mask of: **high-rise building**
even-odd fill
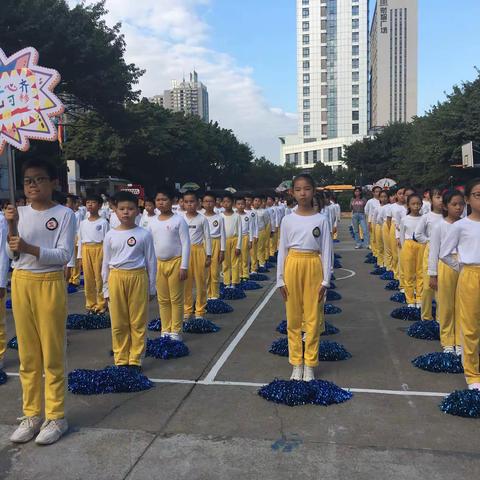
[[[198,75],[195,71],[191,73],[189,82],[184,79],[180,82],[173,80],[171,90],[165,90],[163,95],[157,95],[151,98],[150,101],[158,104],[167,109],[177,112],[182,112],[188,115],[194,115],[199,116],[204,122],[209,122],[209,99],[207,87],[198,80]]]
[[[370,125],[373,130],[395,122],[409,122],[417,113],[417,61],[418,39],[418,0],[377,0],[370,35],[371,59],[370,79],[371,99],[371,114]]]
[[[297,0],[297,92],[298,130],[297,135],[280,136],[282,160],[306,168],[313,167],[318,161],[334,167],[341,165],[343,147],[367,136],[368,126],[368,0]]]

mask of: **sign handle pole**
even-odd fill
[[[15,191],[16,193],[15,174],[15,159],[14,150],[11,145],[7,145],[7,160],[9,183],[9,197],[11,205],[15,206],[16,204]],[[9,236],[17,236],[17,226],[15,221],[8,222],[9,232]],[[15,254],[15,258],[17,258],[19,254]]]

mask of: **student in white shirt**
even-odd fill
[[[106,233],[103,247],[104,253],[102,271],[104,297],[108,299],[112,328],[112,343],[115,366],[126,366],[140,371],[146,342],[145,338],[148,319],[148,304],[155,296],[156,265],[152,234],[135,224],[135,219],[138,214],[138,198],[129,191],[120,191],[115,195],[116,212],[121,224],[115,229],[111,229]]]
[[[8,257],[6,249],[8,230],[7,223],[3,214],[0,217],[0,371],[4,366],[4,355],[6,351],[7,344],[6,333],[6,324],[5,320],[6,316],[5,305],[9,269],[10,265],[10,260]]]
[[[267,228],[267,221],[268,223],[267,214],[266,210],[262,206],[264,199],[264,195],[255,195],[253,199],[253,208],[257,218],[258,238],[257,254],[258,264],[252,267],[252,271],[256,271],[258,267],[265,267],[265,264],[268,258],[267,253],[270,232]]]
[[[381,267],[386,267],[384,252],[385,254],[385,248],[383,234],[383,225],[386,220],[386,216],[387,210],[389,203],[389,196],[387,191],[381,191],[379,197],[379,204],[374,209],[372,215],[372,232],[374,229],[374,234],[376,249],[377,264]]]
[[[259,236],[258,221],[257,214],[253,208],[253,197],[250,193],[244,196],[245,200],[245,211],[250,217],[250,223],[253,233],[253,238],[252,245],[250,251],[250,272],[256,273],[258,266],[258,240]]]
[[[210,234],[212,246],[212,254],[210,266],[207,270],[207,293],[208,299],[218,299],[220,295],[220,269],[225,257],[226,239],[224,221],[222,216],[214,212],[215,204],[215,196],[207,192],[203,197],[204,215],[209,224]]]
[[[318,352],[320,335],[324,328],[323,304],[326,290],[330,283],[333,244],[328,222],[324,215],[319,214],[313,205],[315,190],[315,183],[310,175],[300,174],[293,181],[294,196],[298,203],[298,209],[293,213],[285,217],[281,226],[279,251],[277,265],[277,285],[286,303],[286,309],[289,353],[289,361],[293,368],[291,379],[308,381],[315,380],[314,369],[318,364]],[[305,343],[302,342],[302,328],[305,332]]]
[[[434,226],[443,221],[443,210],[441,189],[437,188],[431,189],[431,211],[423,215],[417,228],[415,234],[416,240],[420,243],[425,245],[423,261],[423,273],[424,277],[423,284],[423,290],[421,302],[421,316],[422,320],[433,320],[432,303],[435,297],[435,291],[430,288],[430,280],[428,272],[428,261],[430,249],[430,238]]]
[[[401,253],[400,258],[401,266],[404,277],[404,285],[406,300],[409,307],[421,308],[421,300],[423,289],[423,254],[425,246],[416,241],[415,233],[416,229],[420,222],[421,218],[422,198],[417,194],[413,194],[408,197],[407,204],[407,215],[402,218],[400,225],[400,233]]]
[[[155,202],[153,198],[146,198],[144,202],[144,210],[139,225],[143,228],[147,228],[149,223],[152,219],[156,218],[157,214],[155,212]]]
[[[372,217],[374,209],[379,205],[379,195],[382,190],[380,186],[375,186],[372,190],[373,197],[368,200],[365,206],[365,217],[366,215],[369,231],[370,247],[375,256],[377,256],[375,250],[375,235],[374,226],[372,222]]]
[[[68,429],[64,408],[65,388],[65,349],[67,302],[64,268],[73,255],[75,231],[75,217],[72,210],[52,202],[52,195],[57,183],[57,169],[43,160],[32,160],[23,164],[23,179],[25,194],[30,200],[30,206],[16,208],[8,206],[5,216],[9,226],[8,254],[13,259],[12,300],[20,363],[20,377],[23,393],[23,414],[20,425],[11,437],[11,441],[18,443],[29,442],[37,433],[36,444],[50,444],[56,442]],[[45,421],[42,425],[42,403],[45,397]],[[46,393],[42,396],[42,383]]]
[[[66,279],[68,284],[78,287],[80,284],[81,268],[81,260],[78,260],[78,252],[77,248],[78,240],[78,233],[81,221],[83,220],[83,216],[82,212],[78,208],[79,204],[79,200],[77,196],[69,193],[66,197],[66,206],[73,211],[75,216],[76,234],[74,250],[72,257],[67,265]]]
[[[168,336],[175,340],[182,340],[181,334],[184,315],[184,285],[188,275],[188,271],[190,255],[190,241],[188,227],[182,215],[172,213],[172,201],[174,197],[174,192],[168,188],[158,189],[155,199],[156,207],[160,212],[159,216],[149,222],[148,229],[153,235],[157,265],[157,292],[162,328],[161,336]],[[183,198],[179,203],[183,204]]]
[[[241,220],[241,234],[242,240],[241,247],[240,274],[241,280],[245,281],[249,279],[249,272],[250,252],[253,244],[254,228],[254,222],[250,214],[245,211],[246,203],[244,197],[238,197],[235,201],[237,212]]]
[[[102,275],[103,253],[103,243],[105,236],[109,229],[109,222],[104,218],[100,217],[99,213],[101,197],[94,195],[88,195],[86,202],[86,207],[89,214],[87,218],[80,223],[80,227],[78,233],[78,252],[77,257],[81,260],[84,273],[84,280],[86,304],[86,310],[91,313],[102,314],[107,310],[107,303],[103,295],[103,282]]]
[[[444,193],[442,201],[443,207],[443,219],[433,225],[430,235],[430,245],[428,263],[429,287],[437,293],[437,319],[440,325],[440,341],[445,353],[455,353],[461,357],[462,352],[461,329],[459,312],[456,308],[455,301],[459,273],[457,269],[453,268],[440,260],[440,252],[443,244],[454,223],[460,220],[465,204],[463,193],[457,190],[451,190]]]
[[[227,191],[223,197],[223,204],[224,212],[221,214],[224,220],[226,236],[226,244],[225,259],[223,263],[223,273],[224,283],[227,288],[237,286],[240,282],[240,260],[242,240],[242,235],[241,220],[239,215],[233,211],[233,195]]]
[[[432,211],[432,199],[431,197],[432,193],[430,189],[425,189],[423,193],[423,203],[422,207],[421,214],[424,215]]]
[[[269,213],[270,217],[270,221],[271,231],[269,240],[268,259],[274,257],[277,250],[278,239],[279,229],[280,222],[279,213],[275,205],[275,201],[274,196],[268,195],[266,199],[267,212]]]
[[[196,192],[192,191],[186,191],[183,196],[185,211],[184,218],[188,227],[190,239],[190,249],[189,274],[185,282],[184,313],[184,318],[187,320],[194,315],[198,320],[202,318],[206,315],[207,297],[207,271],[211,265],[212,251],[212,246],[210,234],[210,229],[208,221],[203,215],[197,212],[198,204],[198,197]],[[195,285],[196,298],[194,303],[193,290]]]
[[[469,389],[480,390],[480,372],[479,357],[480,335],[480,206],[480,177],[469,182],[465,189],[465,198],[471,209],[471,215],[454,223],[441,247],[440,259],[455,269],[461,268],[457,287],[456,302],[460,316],[463,345],[462,359],[466,379]],[[454,254],[455,250],[458,256],[455,260]]]
[[[390,245],[392,260],[392,270],[394,273],[395,280],[400,281],[399,262],[399,250],[397,242],[397,228],[399,232],[399,228],[400,223],[397,219],[397,215],[406,214],[405,201],[405,188],[402,187],[397,189],[395,197],[396,201],[390,205],[389,211],[387,213],[387,219],[390,223]],[[396,212],[400,210],[402,212]]]

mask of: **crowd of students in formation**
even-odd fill
[[[76,196],[68,195],[65,200],[55,201],[57,178],[55,168],[45,161],[31,161],[23,165],[23,181],[27,206],[8,206],[0,221],[0,295],[3,307],[0,317],[0,363],[5,351],[5,297],[10,259],[13,272],[11,279],[12,306],[17,336],[23,397],[23,416],[10,440],[23,444],[35,437],[38,444],[55,443],[68,429],[64,411],[65,377],[65,328],[67,312],[66,281],[76,285],[83,267],[87,313],[100,314],[110,311],[114,365],[140,371],[142,366],[148,317],[148,304],[157,296],[162,327],[161,336],[180,342],[183,320],[205,317],[208,299],[219,299],[221,278],[226,289],[235,288],[266,264],[277,253],[277,285],[286,304],[289,361],[293,368],[291,380],[312,381],[318,361],[319,338],[324,328],[324,300],[333,269],[333,247],[341,210],[329,191],[318,191],[312,177],[300,173],[293,181],[293,197],[283,198],[260,194],[236,196],[226,192],[220,197],[208,192],[201,195],[191,190],[180,196],[168,188],[159,188],[154,198],[147,198],[140,214],[137,197],[126,191],[119,192],[106,204],[100,196],[87,195],[84,206]],[[423,319],[432,319],[431,303],[436,291],[444,351],[463,353],[466,377],[470,388],[480,388],[478,347],[480,328],[480,181],[469,183],[464,195],[457,191],[443,193],[435,189],[425,201],[412,190],[403,188],[388,192],[375,188],[372,199],[367,202],[362,198],[362,189],[356,189],[352,205],[357,246],[370,245],[379,264],[393,271],[406,295],[409,306],[421,307]],[[465,197],[472,211],[463,220]],[[44,389],[45,421],[42,417],[42,386]]]
[[[432,301],[436,300],[436,317],[440,326],[440,340],[444,352],[461,356],[468,388],[480,390],[479,350],[480,338],[480,179],[473,179],[462,190],[433,188],[418,194],[413,188],[397,188],[386,191],[377,186],[373,190],[373,197],[367,201],[363,198],[361,189],[356,189],[351,204],[356,248],[369,245],[380,267],[392,272],[406,298],[407,307],[420,309],[421,320],[433,320]]]

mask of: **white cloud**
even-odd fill
[[[169,87],[172,79],[180,79],[183,74],[187,75],[195,68],[202,82],[206,84],[209,91],[211,120],[218,121],[222,127],[232,129],[239,139],[250,144],[254,149],[257,156],[263,155],[275,162],[279,161],[279,146],[278,135],[296,132],[296,115],[268,105],[261,90],[254,80],[251,68],[239,65],[235,59],[227,53],[207,48],[211,28],[199,16],[199,9],[210,4],[209,0],[107,0],[106,7],[109,11],[106,23],[111,24],[121,21],[127,45],[126,60],[134,63],[139,67],[147,70],[139,85],[143,95],[148,97],[161,93]]]

